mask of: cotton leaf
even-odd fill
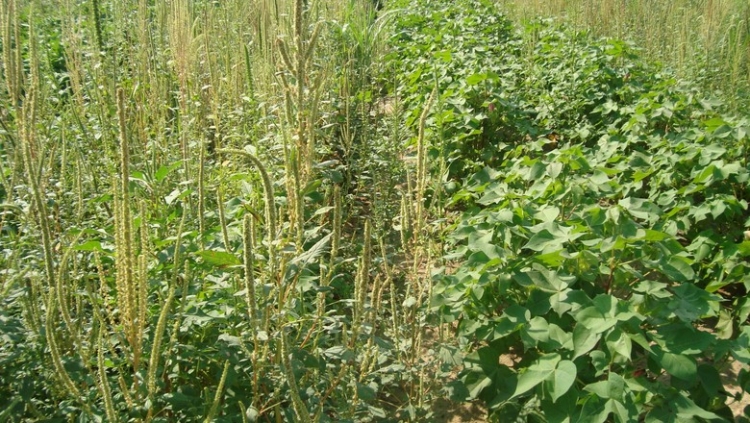
[[[524,372],[520,376],[514,393],[511,398],[514,398],[527,392],[541,383],[554,374],[557,364],[561,358],[559,354],[550,354],[541,357]]]
[[[577,373],[576,365],[572,361],[566,360],[560,362],[550,378],[547,379],[545,385],[552,398],[552,401],[555,402],[566,393],[567,393],[575,381]]]

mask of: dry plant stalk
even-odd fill
[[[220,186],[216,188],[218,211],[219,218],[222,234],[222,238],[225,250],[231,254],[232,250],[230,243],[227,224],[225,211],[223,194]]]
[[[264,189],[265,203],[265,208],[266,232],[269,254],[269,276],[274,277],[276,265],[275,238],[277,233],[276,224],[276,212],[273,185],[272,181],[266,169],[265,165],[254,155],[246,151],[237,149],[218,149],[216,153],[225,154],[231,154],[244,156],[250,160],[258,169],[261,175],[261,181]]]
[[[437,88],[434,88],[426,103],[420,116],[418,128],[417,151],[416,193],[415,198],[416,205],[414,235],[418,236],[423,229],[425,217],[424,206],[424,198],[426,187],[428,182],[427,177],[428,175],[426,162],[427,148],[427,143],[425,139],[425,132],[426,120],[432,105],[438,95]]]
[[[211,423],[216,415],[218,411],[225,384],[228,374],[230,364],[230,360],[226,360],[224,366],[222,374],[209,412],[203,423]]]
[[[23,76],[23,69],[21,60],[18,15],[16,0],[0,3],[0,29],[2,37],[3,53],[3,65],[7,92],[12,105],[18,104]]]
[[[130,177],[129,166],[129,145],[126,127],[126,116],[124,91],[120,87],[117,91],[117,107],[120,153],[119,183],[116,183],[115,208],[116,274],[117,299],[121,314],[121,322],[124,328],[125,336],[131,350],[133,368],[136,373],[140,368],[145,324],[144,319],[146,306],[144,293],[146,289],[144,277],[137,276],[134,261],[135,253],[134,242],[133,225],[130,206],[129,181]]]
[[[190,98],[189,81],[192,61],[191,48],[193,42],[192,29],[192,19],[188,0],[175,0],[171,6],[169,32],[171,49],[177,75],[179,90],[180,135],[180,142],[184,169],[186,178],[190,178],[189,153],[187,132],[188,99]]]
[[[147,376],[147,383],[148,397],[152,403],[156,392],[156,377],[161,355],[160,350],[167,323],[169,313],[175,296],[176,288],[180,278],[179,271],[182,267],[183,263],[183,258],[180,249],[186,217],[186,213],[183,213],[177,232],[175,244],[175,250],[173,266],[173,274],[169,288],[168,296],[163,306],[154,332]],[[182,288],[184,297],[188,284],[189,278],[188,272],[189,268],[186,264],[185,269],[184,281]],[[171,347],[177,341],[170,339],[164,359],[164,363],[168,363]],[[173,337],[177,332],[179,319],[175,319],[173,327]],[[152,417],[152,412],[153,408],[150,408],[147,421]]]
[[[205,250],[205,185],[204,181],[205,175],[205,165],[206,145],[205,140],[201,142],[199,157],[198,180],[198,213],[200,240],[201,249]]]
[[[289,386],[289,393],[292,399],[292,405],[298,420],[303,423],[312,423],[311,416],[304,402],[300,397],[298,385],[292,368],[287,337],[282,328],[281,333],[281,348],[282,364]]]
[[[321,83],[320,75],[311,82],[311,76],[309,70],[322,27],[319,21],[309,35],[307,29],[307,14],[305,10],[305,0],[294,0],[294,32],[293,36],[294,54],[290,54],[290,48],[285,40],[278,38],[276,44],[283,68],[279,75],[284,89],[287,119],[294,127],[297,168],[300,178],[299,186],[305,186],[312,176],[315,157],[315,139],[310,122],[317,113],[318,102],[316,100]],[[286,74],[292,75],[294,79],[293,85],[287,78]],[[296,113],[291,112],[296,109]]]
[[[105,345],[104,343],[105,321],[101,318],[99,321],[100,326],[97,347],[98,383],[99,390],[105,405],[105,410],[108,421],[113,422],[120,422],[119,418],[115,410],[111,390],[106,372],[106,368],[104,354]]]
[[[367,290],[369,286],[372,244],[371,239],[371,223],[369,218],[364,223],[363,246],[363,250],[360,257],[360,262],[355,284],[355,301],[354,318],[355,322],[363,318],[366,304]]]
[[[81,400],[81,392],[71,378],[64,366],[56,337],[56,331],[53,324],[56,320],[53,312],[57,309],[56,305],[57,299],[56,288],[50,289],[47,302],[48,306],[45,321],[45,325],[46,339],[48,344],[49,350],[56,376],[60,379],[69,397]]]
[[[246,299],[248,307],[248,314],[251,324],[254,323],[256,315],[256,308],[254,270],[254,265],[252,243],[251,235],[252,231],[252,222],[251,224],[252,215],[246,214],[243,221],[243,241],[244,251],[243,255],[244,259],[244,276],[246,295]]]

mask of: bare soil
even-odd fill
[[[737,423],[746,423],[750,422],[750,394],[743,392],[741,388],[737,385],[737,381],[740,370],[743,368],[743,364],[737,361],[731,361],[721,372],[722,381],[726,389],[730,394],[735,395],[739,394],[742,395],[739,401],[732,398],[728,398],[726,403],[732,411]]]
[[[434,423],[486,423],[487,410],[476,402],[468,403],[458,403],[442,398],[440,398],[433,403]]]

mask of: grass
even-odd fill
[[[617,0],[520,0],[498,0],[499,4],[514,18],[523,21],[540,17],[553,17],[562,19],[580,30],[590,31],[597,35],[632,41],[644,51],[644,56],[652,61],[659,62],[672,69],[681,77],[699,81],[705,89],[721,91],[730,109],[736,112],[743,112],[747,110],[745,98],[750,89],[750,4],[740,0],[680,0],[665,2],[642,0],[633,1]]]

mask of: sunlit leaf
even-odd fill
[[[515,392],[514,393],[511,398],[516,397],[525,393],[532,389],[554,374],[558,363],[560,362],[561,357],[557,354],[549,354],[539,358],[536,362],[528,367],[525,372],[519,376]]]
[[[576,380],[577,372],[576,366],[572,361],[564,360],[559,362],[551,377],[545,382],[545,386],[550,394],[554,403],[568,391]]]
[[[203,250],[195,254],[202,258],[205,263],[218,267],[224,267],[238,265],[242,264],[241,260],[231,253],[223,251],[209,250]]]

